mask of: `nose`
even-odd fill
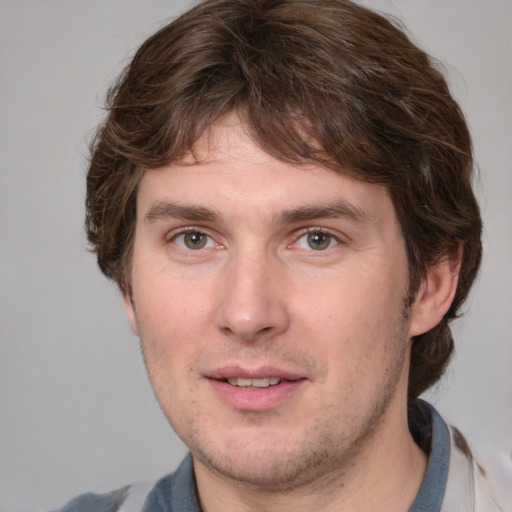
[[[253,342],[262,339],[269,339],[283,333],[288,329],[290,322],[286,291],[286,270],[279,263],[264,255],[257,255],[253,252],[232,259],[223,270],[219,292],[220,301],[216,316],[217,326],[228,337],[246,342]]]

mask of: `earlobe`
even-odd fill
[[[139,336],[139,332],[138,328],[136,315],[132,297],[127,293],[123,293],[123,301],[126,312],[129,320],[130,326],[135,335]]]
[[[425,279],[422,283],[419,290],[413,308],[409,336],[412,337],[420,335],[428,331],[437,325],[450,308],[456,292],[462,257],[463,248],[461,242],[445,252],[438,262],[430,268]]]

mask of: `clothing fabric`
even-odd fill
[[[416,441],[429,456],[426,473],[422,485],[414,502],[408,512],[512,512],[512,460],[505,457],[495,465],[484,464],[474,457],[464,437],[456,428],[448,426],[435,409],[426,402],[419,400],[409,410],[410,429]],[[85,494],[75,498],[57,512],[201,512],[196,489],[192,458],[189,453],[175,472],[164,477],[155,483],[131,485],[107,494]]]

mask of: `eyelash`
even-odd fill
[[[221,244],[217,244],[212,236],[209,235],[204,229],[192,227],[189,227],[182,229],[177,232],[173,232],[165,238],[165,243],[173,243],[179,248],[185,251],[189,251],[193,252],[198,251],[205,248],[213,248],[211,247],[199,247],[194,249],[190,247],[183,247],[179,245],[176,241],[179,237],[184,236],[188,234],[194,235],[195,234],[200,235],[206,238],[206,244],[213,242],[217,247],[221,247]]]
[[[319,252],[324,252],[342,244],[342,242],[339,237],[322,228],[311,227],[301,230],[296,236],[295,241],[287,247],[294,248],[310,251]],[[165,239],[165,243],[174,243],[180,249],[187,252],[198,252],[204,249],[209,249],[214,248],[211,243],[215,244],[215,248],[223,248],[222,244],[218,244],[203,228],[188,227],[172,233]],[[184,247],[175,241],[180,237],[188,234],[195,234],[206,237],[205,245],[201,246],[200,243],[194,248],[188,246]],[[308,244],[311,241],[306,241],[310,248],[300,246],[300,240],[311,235],[317,235],[327,237],[328,241],[325,247],[320,246],[315,248]],[[185,240],[181,244],[186,245]]]
[[[298,246],[299,242],[303,237],[307,237],[310,235],[319,235],[329,237],[329,243],[327,247],[320,249],[315,249],[310,246],[310,249],[301,248],[305,250],[310,250],[316,252],[323,252],[342,244],[342,242],[339,237],[328,231],[322,228],[317,228],[313,227],[311,228],[307,228],[301,231],[295,242],[290,246]],[[336,245],[332,246],[333,241]]]

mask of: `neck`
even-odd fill
[[[400,395],[391,403],[374,435],[367,439],[342,467],[327,472],[313,482],[291,490],[267,490],[234,482],[212,472],[198,461],[194,462],[199,496],[203,512],[253,512],[263,510],[267,512],[307,512],[321,510],[327,512],[348,510],[352,512],[375,510],[386,512],[406,512],[412,504],[419,490],[426,470],[427,456],[415,443],[408,429],[406,400]]]

